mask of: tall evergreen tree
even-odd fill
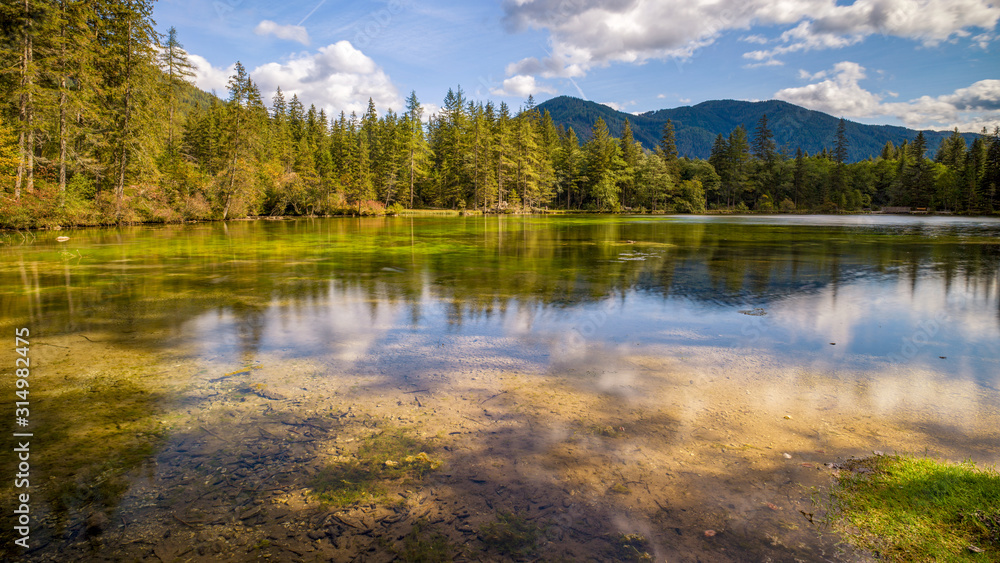
[[[583,174],[584,164],[584,156],[580,147],[578,137],[573,129],[569,128],[560,140],[559,150],[557,151],[555,164],[557,184],[565,195],[565,205],[567,209],[572,208],[574,195],[577,197],[577,206],[581,202],[580,193],[586,178]]]
[[[91,94],[95,85],[92,69],[96,47],[93,40],[90,24],[95,18],[91,3],[60,0],[53,9],[50,23],[48,27],[51,53],[48,71],[57,90],[57,100],[54,105],[56,112],[58,151],[57,159],[59,168],[58,185],[61,206],[65,204],[67,177],[72,139],[80,128],[78,124],[84,116],[93,117]],[[69,117],[76,116],[75,120]]]
[[[729,179],[723,178],[723,186],[729,197],[731,205],[735,205],[742,196],[748,187],[747,183],[749,170],[750,154],[746,131],[740,124],[731,133],[727,140],[727,145],[726,159],[728,163]]]
[[[156,121],[155,111],[157,107],[153,101],[156,97],[156,33],[152,27],[152,0],[128,0],[122,1],[100,0],[98,14],[101,19],[98,30],[98,41],[102,48],[100,60],[104,86],[103,107],[105,116],[107,147],[110,164],[109,169],[115,200],[115,218],[119,221],[123,220],[125,184],[132,177],[141,175],[153,169],[152,160]]]
[[[618,172],[624,165],[618,143],[611,137],[605,121],[599,116],[593,125],[591,139],[587,144],[587,174],[590,194],[598,209],[606,210],[619,208]]]
[[[505,102],[501,102],[494,126],[493,137],[493,145],[495,153],[493,161],[496,167],[497,187],[497,207],[501,208],[507,205],[508,201],[507,195],[510,190],[509,183],[510,172],[513,166],[512,161],[511,117],[508,107]]]
[[[678,153],[676,144],[674,127],[672,121],[668,119],[663,128],[661,139],[657,147],[657,153],[663,159],[666,164],[671,165],[678,159]]]
[[[792,190],[793,202],[796,208],[800,205],[805,187],[805,157],[800,146],[796,152],[793,175],[793,186]]]
[[[846,167],[845,164],[848,157],[848,139],[846,133],[846,122],[842,117],[838,125],[835,148],[833,152],[833,159],[835,163],[831,176],[831,186],[833,194],[838,198],[842,198],[847,189]]]
[[[846,132],[846,122],[842,117],[838,124],[836,135],[836,142],[833,157],[834,161],[838,164],[842,164],[846,163],[848,156],[849,143]]]
[[[253,152],[259,140],[259,121],[261,109],[266,114],[263,104],[259,103],[259,95],[246,70],[238,61],[228,83],[229,97],[226,107],[223,142],[223,149],[227,157],[225,178],[220,192],[222,208],[222,220],[227,219],[235,203],[239,205],[240,211],[244,213],[252,208],[254,183],[250,177],[254,158]]]
[[[625,164],[625,168],[619,176],[621,199],[624,206],[630,207],[635,204],[636,192],[635,172],[638,167],[640,157],[642,154],[641,146],[635,141],[629,120],[626,117],[620,144],[621,148],[622,158]]]
[[[40,91],[39,76],[39,66],[35,59],[36,42],[40,40],[44,28],[46,12],[45,3],[34,0],[21,0],[4,5],[5,19],[14,24],[15,39],[9,50],[10,56],[6,57],[3,66],[9,68],[16,68],[17,82],[12,95],[17,101],[18,165],[14,191],[15,199],[19,201],[22,189],[32,193],[34,189],[34,163],[37,105]]]
[[[411,91],[406,103],[406,114],[404,118],[405,134],[403,141],[403,146],[406,153],[407,175],[409,194],[409,205],[412,209],[414,203],[415,185],[425,174],[429,150],[424,134],[423,119],[423,109],[417,98],[415,91]]]
[[[769,166],[772,165],[775,158],[776,148],[773,132],[769,128],[766,114],[764,113],[758,122],[756,127],[752,144],[752,150],[755,157]]]
[[[167,39],[160,54],[160,63],[166,79],[165,89],[169,111],[167,148],[171,153],[175,150],[174,137],[174,124],[178,90],[185,84],[190,84],[190,80],[194,75],[194,67],[190,62],[186,52],[177,38],[176,28],[172,26],[168,29]]]

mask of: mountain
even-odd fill
[[[739,125],[743,125],[752,139],[758,120],[766,113],[777,146],[793,156],[799,146],[810,155],[834,147],[839,118],[781,101],[750,102],[731,100],[713,100],[690,106],[652,111],[637,115],[621,112],[604,105],[567,96],[560,96],[538,104],[539,111],[549,111],[557,126],[572,127],[581,140],[589,139],[592,125],[598,117],[602,117],[615,137],[620,137],[626,117],[631,124],[635,139],[649,150],[658,145],[666,119],[672,119],[679,155],[707,159],[717,134],[727,136]],[[846,131],[849,142],[848,161],[853,162],[879,155],[888,140],[897,146],[916,137],[918,131],[903,127],[884,125],[869,125],[846,121]],[[948,131],[925,131],[928,156],[932,156],[943,139],[951,135]],[[977,134],[965,133],[966,142],[970,145]]]

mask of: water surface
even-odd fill
[[[39,429],[53,438],[40,454],[42,468],[63,480],[101,472],[81,461],[69,472],[45,465],[81,443],[101,442],[129,463],[109,461],[101,471],[142,466],[150,457],[177,467],[201,467],[184,444],[221,440],[219,447],[237,457],[249,455],[235,437],[241,424],[280,412],[364,411],[440,435],[458,435],[445,451],[473,453],[485,425],[509,425],[505,457],[539,465],[530,475],[602,509],[591,528],[643,529],[660,555],[705,550],[724,560],[735,549],[789,553],[803,522],[735,532],[734,520],[763,521],[755,511],[766,501],[745,502],[747,483],[779,482],[773,473],[793,446],[829,457],[863,453],[866,448],[929,448],[942,455],[995,463],[999,456],[985,429],[998,427],[1000,352],[1000,221],[989,219],[884,217],[746,217],[560,216],[556,217],[420,217],[240,222],[8,235],[0,251],[0,326],[29,327],[37,344]],[[81,521],[99,505],[156,521],[162,511],[140,512],[139,489],[163,490],[182,477],[179,472],[101,492],[47,492],[52,518],[83,538]],[[653,475],[688,495],[728,483],[700,500],[660,499],[647,489],[617,496],[606,492],[620,478],[597,465],[586,478],[582,473],[603,455],[649,487]],[[732,542],[703,545],[673,529],[710,525],[712,517],[731,527]],[[516,490],[527,476],[495,459],[491,477],[473,478]],[[677,526],[662,521],[688,504],[703,508],[701,517],[677,516]],[[695,470],[679,471],[670,464],[687,454],[701,461]],[[647,448],[647,467],[634,467],[630,447]],[[277,390],[280,400],[245,393],[255,385]],[[415,395],[417,412],[439,399],[433,418],[409,412]],[[319,450],[299,460],[319,467],[329,462]],[[106,412],[112,399],[131,406],[115,418]],[[789,419],[786,439],[771,427]],[[748,463],[760,472],[739,484]],[[479,451],[470,467],[492,458]],[[218,505],[243,502],[242,492]],[[747,459],[729,459],[739,447]]]

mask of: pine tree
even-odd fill
[[[882,150],[881,155],[882,160],[896,160],[896,149],[891,141],[887,141]]]
[[[5,18],[16,26],[16,37],[10,50],[13,56],[4,62],[3,67],[12,67],[17,69],[17,83],[12,95],[17,101],[18,164],[14,190],[15,200],[19,200],[23,188],[26,192],[32,192],[34,187],[36,116],[38,112],[37,104],[40,91],[39,76],[39,66],[35,59],[36,43],[41,39],[46,17],[45,5],[35,0],[20,0],[16,4],[12,2],[3,8]]]
[[[797,208],[800,204],[805,186],[805,157],[800,146],[796,152],[793,174],[793,187],[792,191],[793,197],[793,202]]]
[[[599,209],[617,209],[619,202],[619,191],[617,183],[619,167],[624,167],[619,146],[611,136],[604,120],[598,116],[592,129],[591,141],[587,143],[587,172],[589,192]]]
[[[177,37],[177,33],[175,27],[169,27],[167,39],[160,54],[160,63],[166,79],[165,90],[169,110],[167,151],[173,153],[175,149],[174,138],[174,129],[176,105],[176,97],[178,89],[186,84],[190,84],[190,80],[194,75],[194,68]]]
[[[222,206],[222,220],[227,219],[237,203],[241,215],[252,209],[255,184],[248,176],[254,165],[254,153],[260,137],[260,119],[266,116],[266,111],[259,99],[259,93],[241,63],[237,62],[228,83],[229,97],[226,107],[222,150],[227,157],[224,185],[220,193]]]
[[[584,160],[584,155],[580,147],[578,138],[571,126],[564,134],[560,135],[559,147],[555,154],[555,166],[556,184],[561,192],[565,193],[566,209],[572,208],[574,195],[577,195],[577,206],[582,202],[581,189],[587,179],[583,176]]]
[[[293,152],[291,142],[291,134],[288,117],[288,106],[283,93],[279,85],[272,99],[271,112],[271,151],[281,166],[282,170],[286,174],[291,171],[293,163]]]
[[[836,143],[833,155],[834,161],[838,164],[845,164],[848,158],[848,150],[849,144],[846,132],[846,122],[842,117],[839,122],[836,134]]]
[[[155,141],[157,120],[154,114],[155,104],[156,55],[154,48],[156,35],[151,17],[152,5],[151,0],[133,0],[119,1],[103,0],[99,3],[98,14],[101,19],[98,29],[98,40],[102,48],[100,59],[102,73],[104,110],[109,168],[115,199],[115,219],[121,221],[124,217],[124,191],[127,180],[134,176],[145,174],[155,168],[152,164],[152,146]]]
[[[51,20],[48,27],[52,62],[47,65],[51,82],[55,84],[58,98],[55,104],[57,128],[55,134],[58,140],[58,155],[60,207],[65,204],[66,188],[71,139],[80,128],[76,123],[85,115],[91,116],[92,99],[90,92],[94,90],[95,81],[92,76],[93,59],[96,48],[88,22],[96,17],[89,2],[72,2],[68,0],[59,0],[58,5],[53,8]],[[70,115],[78,116],[76,120],[70,119]]]
[[[539,153],[537,159],[538,167],[537,171],[538,175],[537,204],[547,206],[555,196],[555,169],[554,164],[555,154],[559,145],[559,135],[549,110],[540,116],[536,129],[538,149]],[[536,119],[539,114],[535,109]]]
[[[663,128],[661,140],[657,148],[658,155],[663,159],[666,164],[671,165],[678,159],[678,153],[675,138],[675,133],[672,121],[668,119]]]
[[[729,149],[727,140],[720,132],[716,137],[710,155],[709,162],[712,166],[720,178],[720,184],[724,186],[728,185],[732,172],[732,167],[729,160]],[[719,191],[727,193],[726,205],[729,206],[728,188]]]
[[[848,156],[848,141],[846,133],[846,121],[841,117],[836,134],[836,144],[833,153],[833,158],[835,165],[831,174],[831,184],[832,192],[838,197],[843,197],[844,193],[847,189],[846,168],[845,163]]]
[[[963,170],[962,181],[966,210],[977,210],[982,208],[982,203],[986,196],[983,179],[985,173],[988,148],[985,136],[981,135],[975,138],[966,155]]]
[[[724,186],[731,199],[731,205],[735,205],[737,201],[743,194],[747,187],[750,157],[749,146],[745,129],[740,124],[731,133],[726,144],[728,149],[726,154],[730,175],[728,185],[724,182]]]
[[[752,148],[754,156],[769,167],[773,165],[775,158],[776,148],[773,133],[769,128],[766,114],[763,114],[757,124],[755,131]]]
[[[406,172],[409,189],[409,207],[413,208],[414,202],[415,184],[425,173],[429,150],[424,135],[423,120],[423,109],[417,98],[415,91],[412,91],[406,102],[406,114],[404,118],[405,135],[403,140],[403,144],[406,155],[407,168]]]
[[[506,205],[506,198],[509,187],[507,182],[512,165],[511,150],[512,145],[511,136],[511,118],[508,107],[505,102],[501,102],[493,134],[493,145],[495,153],[493,160],[496,166],[497,188],[497,207],[501,208]]]
[[[288,112],[289,127],[291,132],[293,144],[297,144],[305,133],[305,109],[297,94],[293,94],[293,96],[289,103]]]
[[[625,163],[625,167],[620,176],[620,183],[621,199],[624,206],[629,207],[635,206],[636,190],[636,186],[635,175],[642,152],[641,146],[635,141],[629,120],[626,118],[624,123],[621,141],[621,147],[622,157]]]
[[[926,151],[926,141],[922,131],[920,131],[914,141],[909,148],[909,157],[918,165],[924,158]]]
[[[485,210],[487,196],[485,192],[487,184],[485,177],[489,175],[484,173],[489,167],[487,161],[489,138],[487,121],[484,108],[481,103],[477,105],[470,102],[468,110],[470,117],[470,148],[468,156],[472,180],[472,189],[471,196],[473,208],[478,208],[481,202]]]

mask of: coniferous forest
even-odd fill
[[[404,208],[432,207],[505,213],[557,209],[621,212],[852,212],[889,207],[922,208],[932,212],[993,213],[1000,207],[1000,128],[982,132],[970,145],[957,131],[930,155],[922,133],[898,147],[888,142],[878,157],[848,163],[849,141],[841,121],[836,144],[815,154],[778,150],[765,115],[749,132],[741,126],[716,138],[709,160],[679,158],[669,120],[656,147],[637,144],[627,121],[617,139],[599,117],[585,134],[556,126],[548,112],[539,111],[530,97],[521,108],[468,99],[460,87],[449,91],[438,114],[426,116],[415,93],[410,94],[403,108],[376,108],[371,102],[364,115],[329,114],[292,94],[261,92],[239,62],[222,100],[192,86],[193,70],[175,28],[159,35],[152,19],[152,0],[20,0],[3,3],[0,15],[2,113],[0,119],[0,228],[223,219],[263,216],[399,213]]]

